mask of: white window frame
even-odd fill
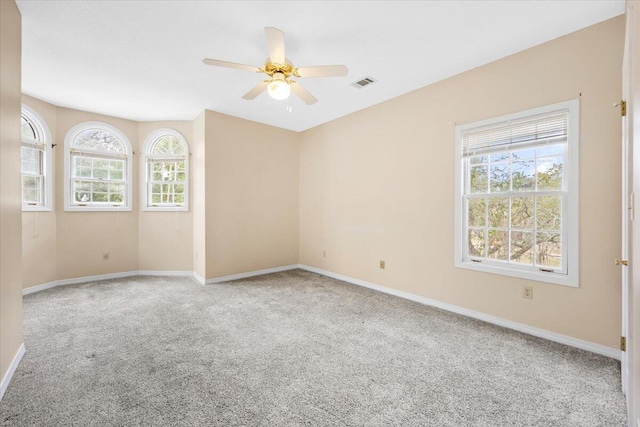
[[[133,177],[132,170],[133,156],[131,144],[123,132],[111,125],[101,122],[85,122],[75,126],[68,131],[65,137],[64,144],[64,193],[65,211],[76,211],[80,212],[97,211],[132,211],[132,187]],[[75,138],[82,132],[89,129],[99,129],[113,133],[123,144],[125,149],[126,168],[125,195],[123,205],[113,205],[109,206],[90,204],[82,205],[73,203],[71,165],[71,152]],[[100,156],[105,156],[103,152]]]
[[[574,287],[579,287],[579,217],[578,213],[579,193],[579,98],[562,102],[490,119],[456,126],[455,131],[455,149],[456,169],[455,221],[454,266],[460,268],[521,278],[530,280]],[[566,260],[567,272],[547,272],[535,267],[521,266],[497,261],[483,260],[477,263],[466,257],[466,246],[467,238],[466,227],[467,217],[464,194],[465,187],[466,160],[463,155],[462,138],[463,133],[468,130],[552,112],[566,109],[568,113],[568,132],[563,171],[565,182],[565,194],[563,200],[562,233],[563,255]],[[536,191],[530,193],[535,196]]]
[[[42,189],[43,203],[34,205],[32,204],[26,204],[22,200],[22,211],[52,211],[53,207],[53,191],[52,146],[52,137],[50,131],[43,118],[32,108],[22,103],[21,108],[21,113],[33,126],[37,136],[36,140],[32,141],[26,141],[22,137],[21,142],[28,144],[43,144],[43,162],[42,166],[43,184]],[[21,186],[22,184],[22,173],[21,175]]]
[[[190,179],[189,160],[190,155],[189,144],[182,134],[173,129],[167,128],[162,128],[154,131],[147,136],[143,145],[144,179],[140,179],[141,199],[142,211],[189,211],[189,183]],[[150,172],[149,167],[151,159],[158,159],[177,160],[180,156],[154,156],[151,152],[153,146],[158,139],[167,135],[176,137],[186,146],[186,152],[184,156],[185,166],[185,179],[184,204],[181,206],[154,206],[149,203],[149,187],[151,183],[149,182]]]

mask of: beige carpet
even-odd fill
[[[27,351],[0,405],[0,423],[4,426],[123,426],[134,425],[299,426],[625,426],[626,418],[624,400],[620,390],[620,369],[617,361],[299,270],[204,287],[187,278],[139,277],[62,287],[25,296],[25,342]]]

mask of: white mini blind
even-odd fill
[[[467,130],[462,133],[463,156],[468,156],[485,152],[508,149],[547,142],[558,142],[567,141],[568,133],[568,109],[554,112],[490,125]]]

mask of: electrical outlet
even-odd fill
[[[385,269],[385,262],[384,260],[380,260],[379,267],[380,265],[380,269]]]
[[[102,258],[104,261],[108,261],[110,258],[110,253],[108,252],[104,252],[102,256]]]
[[[531,286],[524,286],[522,290],[522,297],[526,299],[533,299],[533,287]]]

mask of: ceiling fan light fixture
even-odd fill
[[[284,79],[274,78],[269,84],[267,89],[270,96],[274,99],[278,100],[282,100],[287,99],[290,95],[291,90],[289,85]]]

